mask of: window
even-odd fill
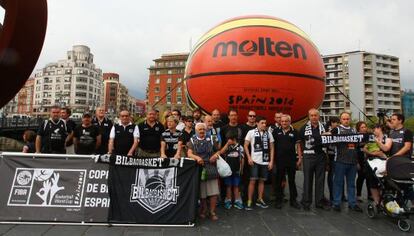
[[[156,92],[154,93],[159,93],[160,90],[159,87],[155,87],[154,91]]]
[[[171,95],[167,95],[166,99],[167,103],[167,104],[171,104]]]
[[[161,73],[160,69],[159,71],[158,69],[156,72],[156,75],[160,75]]]
[[[168,72],[168,74],[172,74],[172,70],[168,70],[167,74]]]
[[[182,91],[181,87],[178,87],[177,89],[177,93],[181,93]]]
[[[181,83],[182,82],[182,78],[177,78],[177,83]]]
[[[159,96],[155,96],[155,102],[158,102],[160,98]]]
[[[158,78],[155,80],[155,84],[159,84],[160,83],[160,79]]]
[[[78,82],[87,83],[88,81],[89,80],[85,77],[76,77],[76,82]]]
[[[76,92],[76,96],[79,97],[86,97],[87,96],[86,92]]]
[[[76,89],[79,90],[77,89],[82,90],[87,90],[87,86],[85,85],[76,85]]]
[[[167,88],[167,92],[171,92],[171,87],[169,85]]]
[[[179,104],[183,103],[182,102],[182,98],[181,95],[177,95],[176,99],[176,103]]]
[[[75,102],[75,104],[86,104],[86,100],[82,100],[84,99],[80,100],[82,99],[76,99]]]
[[[169,78],[167,79],[167,83],[171,83],[171,80],[173,79]]]

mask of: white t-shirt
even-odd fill
[[[252,150],[251,155],[251,157],[254,163],[261,165],[267,165],[270,163],[268,162],[263,162],[263,152],[253,152],[255,143],[255,136],[254,134],[256,129],[251,129],[253,130],[249,130],[245,138],[245,140],[250,142],[251,150]],[[274,139],[271,133],[269,132],[268,131],[268,136],[270,140],[269,145],[269,151],[270,149],[270,145],[273,145],[274,141]],[[262,136],[264,132],[262,131],[260,131],[260,135]],[[266,130],[265,132],[267,132]]]

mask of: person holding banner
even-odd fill
[[[165,129],[161,122],[157,121],[157,114],[155,110],[149,110],[146,116],[146,120],[138,124],[139,131],[140,135],[140,139],[138,151],[138,157],[145,158],[156,158],[160,157],[161,139],[161,135]]]
[[[198,164],[202,166],[200,188],[200,194],[201,204],[199,212],[199,217],[202,219],[206,218],[208,210],[207,203],[207,198],[209,198],[209,211],[210,219],[214,221],[218,220],[215,210],[216,210],[217,198],[219,194],[218,177],[218,173],[216,165],[215,166],[216,161],[219,157],[219,153],[214,152],[218,149],[218,143],[214,143],[210,137],[206,137],[206,132],[207,128],[204,123],[197,123],[195,127],[196,135],[190,138],[190,140],[187,145],[188,149],[188,157],[194,159]]]
[[[119,115],[120,123],[113,126],[110,133],[110,138],[108,146],[108,154],[122,155],[127,156],[133,156],[138,145],[139,141],[139,136],[140,138],[138,127],[130,121],[130,113],[126,110],[122,110]]]
[[[342,142],[334,144],[336,145],[334,168],[334,184],[333,182],[334,197],[332,207],[335,211],[342,211],[340,206],[342,198],[344,182],[344,177],[346,177],[347,188],[348,204],[349,209],[358,212],[364,211],[357,205],[356,201],[355,184],[357,169],[357,162],[358,160],[356,147],[358,143],[350,142]],[[356,134],[356,131],[350,127],[351,117],[350,113],[346,112],[342,112],[340,115],[340,121],[341,125],[331,131],[331,135],[340,135],[344,134],[348,135],[352,134]]]
[[[179,139],[182,133],[181,131],[176,129],[176,128],[178,124],[178,120],[175,116],[171,116],[167,118],[167,127],[168,129],[164,131],[161,135],[161,147],[160,151],[162,159],[163,158],[172,157],[176,158],[180,158],[181,148],[181,142]]]
[[[51,108],[51,114],[49,120],[45,120],[39,127],[37,134],[35,145],[36,145],[36,153],[44,153],[61,154],[65,154],[66,150],[65,148],[68,141],[68,135],[70,131],[66,125],[66,122],[60,118],[61,110],[59,106],[55,106]]]
[[[76,154],[88,155],[95,154],[101,144],[101,136],[99,128],[96,126],[92,125],[91,118],[91,114],[87,112],[82,115],[82,124],[76,127],[74,131],[74,137],[73,137],[75,149]]]

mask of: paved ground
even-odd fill
[[[344,202],[342,213],[313,209],[307,212],[290,208],[286,203],[282,210],[277,210],[273,208],[265,209],[257,209],[249,212],[233,209],[229,210],[219,209],[217,213],[220,218],[219,222],[212,222],[209,220],[204,220],[200,222],[193,228],[166,228],[124,227],[84,226],[64,226],[42,225],[0,225],[0,234],[10,236],[15,235],[34,236],[41,235],[76,236],[74,235],[102,236],[109,235],[113,236],[124,235],[208,235],[253,235],[257,236],[266,235],[349,235],[355,236],[358,235],[414,235],[414,229],[409,233],[402,233],[397,227],[396,222],[382,215],[377,219],[369,219],[365,213],[348,212]],[[296,182],[301,183],[301,176],[299,174]],[[301,184],[297,187],[301,193]],[[365,210],[366,204],[362,204]],[[414,224],[413,219],[410,224]]]

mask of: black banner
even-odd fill
[[[111,156],[110,161],[109,180],[111,203],[109,214],[109,220],[114,223],[121,222],[159,223],[160,224],[187,224],[194,222],[198,195],[199,179],[198,168],[195,162],[191,160],[182,160],[154,158],[155,159],[145,159],[117,156]],[[131,168],[138,166],[140,168]]]
[[[104,156],[95,159],[51,157],[12,156],[2,157],[0,161],[0,221],[37,221],[60,222],[108,222],[117,223],[188,224],[194,222],[198,193],[198,168],[195,162],[191,160],[162,159],[162,158],[144,159],[119,156]],[[95,163],[99,159],[99,163]]]
[[[321,135],[321,139],[319,140],[315,140],[315,143],[327,144],[344,143],[364,143],[368,142],[375,141],[374,136],[375,135],[369,134],[341,134],[337,135]]]
[[[36,221],[93,222],[106,222],[109,205],[109,199],[107,183],[108,173],[108,166],[103,164],[97,164],[91,159],[83,159],[71,158],[67,160],[63,158],[38,158],[22,157],[5,157],[1,158],[0,167],[0,220]]]

